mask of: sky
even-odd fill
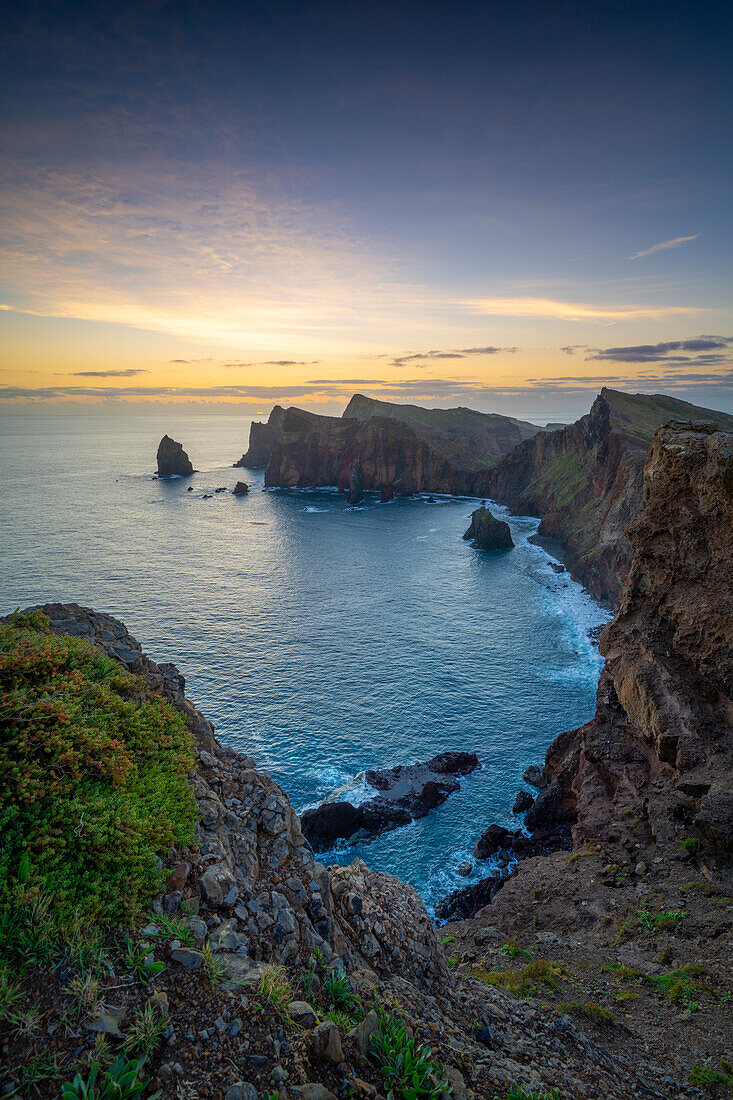
[[[0,191],[0,406],[107,407],[166,403],[261,412],[276,402],[338,412],[354,391],[431,405],[465,405],[551,420],[581,414],[602,384],[639,392],[667,392],[702,405],[733,411],[732,10],[730,5],[650,0],[484,3],[455,0],[231,3],[22,2],[6,13],[3,30]]]

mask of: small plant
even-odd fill
[[[39,1085],[56,1077],[58,1072],[56,1059],[44,1054],[39,1054],[20,1068],[21,1091],[37,1090]]]
[[[261,975],[258,988],[259,993],[275,1010],[280,1016],[287,1016],[289,1008],[294,999],[294,994],[288,977],[282,967],[271,966],[264,969]]]
[[[504,942],[504,943],[500,949],[501,953],[511,958],[521,957],[531,959],[532,957],[531,953],[519,945],[516,939],[512,939]]]
[[[141,1011],[137,1012],[136,1018],[122,1045],[122,1049],[128,1054],[141,1054],[147,1057],[151,1056],[159,1044],[166,1023],[158,1010],[151,1001]]]
[[[304,992],[305,1000],[314,1005],[316,996],[316,984],[317,980],[316,971],[316,961],[315,956],[311,955],[308,965],[305,970],[301,973],[300,979]]]
[[[165,969],[165,964],[154,960],[150,945],[144,942],[134,942],[126,932],[125,937],[124,963],[129,972],[143,984],[147,985],[151,980]]]
[[[104,1003],[99,980],[92,972],[73,976],[66,991],[75,1000],[74,1010],[77,1016],[97,1016],[103,1011]]]
[[[16,1003],[21,998],[21,992],[19,987],[11,981],[9,973],[5,968],[0,971],[0,1022],[4,1019],[6,1019]]]
[[[561,1013],[568,1014],[581,1014],[587,1018],[603,1024],[613,1024],[615,1021],[614,1013],[610,1010],[591,1002],[587,1002],[572,1001],[562,1003],[558,1005],[558,1009]]]
[[[139,1100],[147,1086],[147,1080],[142,1071],[146,1060],[143,1057],[136,1061],[128,1061],[120,1055],[106,1072],[98,1062],[93,1063],[86,1079],[78,1072],[72,1082],[66,1082],[62,1085],[61,1100]],[[147,1099],[157,1100],[162,1094],[159,1089]]]
[[[452,956],[448,958],[448,966],[453,969],[459,962],[459,956]]]
[[[694,1065],[688,1076],[689,1083],[699,1088],[708,1089],[720,1084],[729,1089],[733,1089],[733,1063],[721,1059],[719,1063],[720,1069]]]
[[[708,975],[704,967],[697,965],[688,965],[655,977],[653,981],[657,988],[668,997],[671,1002],[684,1008],[686,1012],[691,1013],[696,1012],[700,1006],[699,996],[703,993],[714,993],[713,987],[707,982],[702,979]]]
[[[25,1036],[30,1036],[39,1030],[41,1026],[41,1014],[40,1010],[36,1005],[24,1011],[17,1011],[6,1015],[6,1019],[18,1035]]]
[[[158,930],[154,935],[158,938],[179,940],[182,945],[190,948],[194,947],[195,939],[192,930],[185,920],[164,914],[155,918],[155,923]]]
[[[487,983],[507,990],[516,996],[524,998],[538,994],[543,988],[556,991],[560,988],[561,981],[568,980],[568,971],[562,964],[549,962],[543,959],[536,959],[518,970],[498,971],[488,971],[478,970],[473,973],[475,977]]]
[[[681,850],[694,856],[698,850],[699,844],[699,838],[684,838],[680,845]]]
[[[363,1011],[361,1003],[352,988],[350,980],[342,968],[330,972],[324,982],[322,992],[325,1000],[330,1009],[341,1013],[351,1020],[351,1027],[363,1017]]]
[[[451,1087],[443,1075],[443,1067],[432,1060],[432,1053],[430,1048],[417,1042],[414,1036],[408,1036],[405,1021],[396,1012],[388,1010],[379,1004],[375,1004],[378,1020],[378,1030],[371,1038],[371,1051],[379,1063],[387,1096],[401,1096],[406,1100],[437,1100],[450,1094]]]
[[[441,945],[446,946],[457,942],[457,938],[454,934],[450,934],[443,936],[440,940]]]
[[[202,950],[204,968],[211,983],[216,985],[223,981],[226,975],[225,967],[221,959],[219,959],[209,944],[205,944]]]

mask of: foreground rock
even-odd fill
[[[325,851],[339,840],[367,840],[424,816],[461,787],[455,776],[465,776],[481,766],[474,753],[445,752],[424,763],[399,766],[391,769],[369,770],[364,776],[366,786],[375,790],[375,796],[357,806],[345,801],[327,801],[301,815],[301,827],[306,838],[316,851]]]
[[[180,443],[176,442],[166,434],[161,440],[157,452],[157,472],[159,477],[164,478],[175,476],[190,476],[195,472],[188,456]]]
[[[249,485],[245,482],[241,481],[237,481],[236,485],[232,491],[234,495],[246,495],[249,491]]]
[[[483,505],[472,513],[470,526],[463,536],[466,541],[472,540],[474,548],[484,550],[504,549],[513,548],[514,544],[508,523],[495,518],[488,508]]]
[[[242,467],[255,468],[267,465],[274,449],[278,445],[283,426],[284,410],[281,406],[275,406],[271,411],[268,421],[264,424],[254,421],[250,425],[249,447],[239,460],[232,465],[236,467]]]

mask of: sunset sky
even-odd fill
[[[661,391],[733,412],[731,6],[686,2],[412,2],[122,3],[21,3],[6,15],[3,31],[2,190],[0,197],[0,401],[21,408],[37,401],[112,406],[117,402],[243,403],[249,413],[277,402],[339,412],[351,393],[547,416],[583,412],[602,383],[643,392]]]

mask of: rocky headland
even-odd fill
[[[631,565],[631,549],[625,530],[643,504],[643,469],[654,432],[670,419],[710,419],[722,429],[733,429],[733,418],[662,395],[627,394],[604,387],[588,414],[573,424],[553,432],[542,431],[518,445],[481,480],[478,492],[510,507],[515,513],[541,516],[539,535],[556,539],[563,545],[566,562],[571,571],[596,597],[618,606]]]
[[[411,823],[443,803],[450,795],[461,788],[457,777],[468,775],[480,767],[478,757],[474,753],[458,752],[444,752],[426,762],[366,771],[363,776],[364,786],[376,793],[354,805],[347,798],[326,800],[317,807],[301,813],[301,827],[306,838],[316,852],[329,850],[339,840],[369,840],[387,831]]]
[[[273,411],[267,425],[252,424],[249,450],[237,465],[266,464],[265,486],[304,488],[335,485],[342,491],[349,491],[352,468],[360,466],[364,490],[379,490],[383,498],[425,491],[473,495],[476,476],[509,452],[517,443],[537,433],[537,426],[496,414],[486,414],[467,409],[422,409],[417,406],[397,406],[355,395],[341,417],[322,416],[296,408]]]
[[[255,468],[267,465],[273,452],[279,441],[282,430],[284,414],[285,410],[280,406],[275,405],[271,412],[268,421],[264,424],[254,421],[250,424],[250,433],[248,449],[237,462],[233,464],[235,468],[241,467]]]
[[[182,445],[174,440],[166,434],[161,440],[157,452],[157,474],[161,479],[175,476],[191,476],[195,471],[189,458]]]

